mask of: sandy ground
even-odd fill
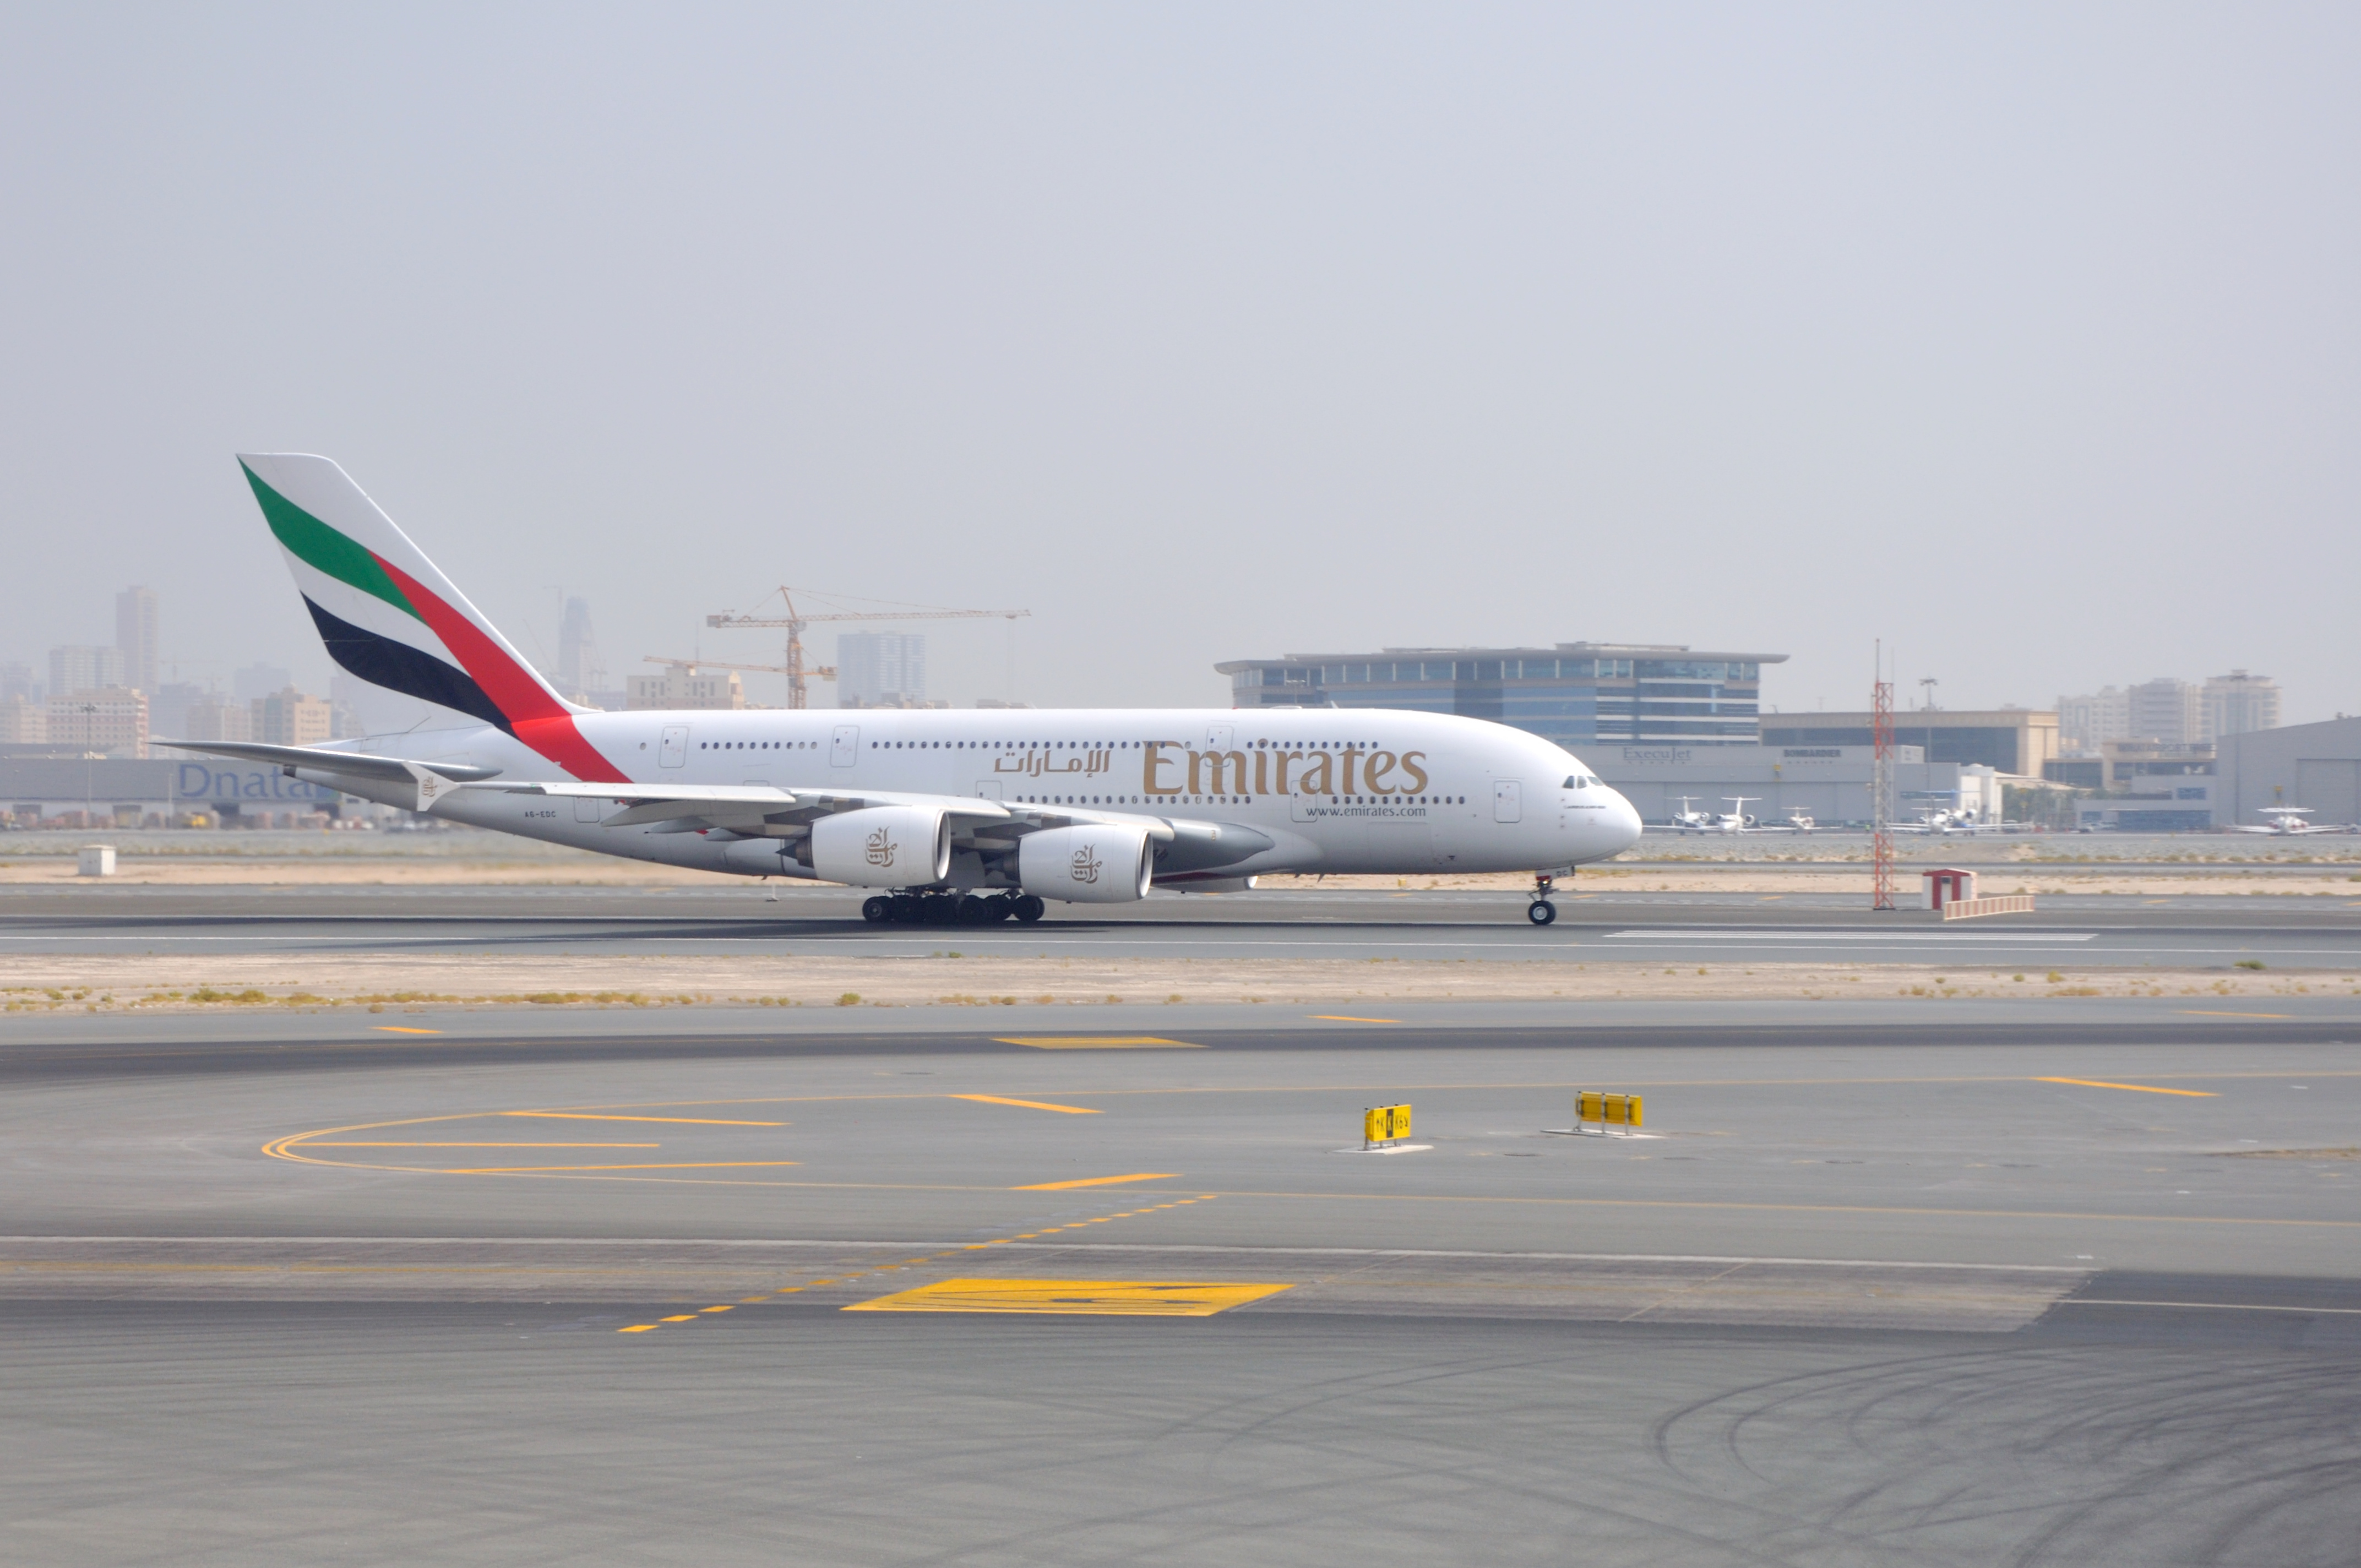
[[[961,957],[949,932],[940,955],[929,959],[339,955],[332,960],[278,955],[181,959],[137,956],[11,958],[0,962],[0,1006],[8,1011],[157,1009],[337,1004],[383,1009],[426,1002],[587,1006],[741,1003],[799,1006],[980,1006],[1036,1003],[1258,1003],[1374,1006],[1391,1001],[1598,999],[1601,998],[1752,999],[1921,996],[2180,996],[2240,998],[2361,994],[2361,975],[2306,970],[2301,977],[2147,969],[2008,971],[1906,965],[1651,966],[1620,963],[1300,959],[1249,960],[1084,959]]]

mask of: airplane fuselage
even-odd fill
[[[632,783],[911,793],[1246,828],[1270,842],[1246,858],[1185,869],[1196,874],[1243,877],[1285,871],[1346,872],[1519,872],[1562,869],[1609,857],[1638,840],[1641,824],[1630,805],[1562,747],[1507,726],[1452,716],[1381,709],[656,710],[575,715],[582,740]],[[453,789],[434,813],[478,827],[644,860],[747,875],[811,877],[783,841],[662,824],[608,828],[618,803],[515,794],[494,787]],[[375,754],[500,769],[497,784],[569,782],[567,774],[504,729],[488,726],[375,737],[354,747]],[[954,858],[950,886],[1003,885],[975,857]]]

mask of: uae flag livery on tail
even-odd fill
[[[584,739],[572,718],[575,712],[334,461],[310,455],[241,455],[239,461],[324,641],[337,664],[361,680],[460,712],[506,730],[582,781],[620,782],[628,778]]]

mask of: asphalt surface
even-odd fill
[[[753,1014],[439,1014],[313,1016],[8,1019],[0,1159],[9,1235],[0,1241],[0,1526],[16,1560],[47,1562],[1558,1563],[1569,1555],[1699,1563],[2349,1563],[2361,1530],[2360,1025],[2351,1001],[2306,999],[2259,1016],[2062,1000],[1951,1011],[1748,1003],[1485,1029],[1473,1008],[1395,1025],[1298,1017],[1224,1027],[1223,1009],[1166,1009],[1158,1030],[1108,1029],[1101,1009],[783,1022]],[[1565,1135],[1576,1089],[1644,1094],[1644,1138]],[[1404,1101],[1421,1148],[1363,1153],[1362,1109]]]
[[[790,890],[770,903],[755,887],[675,892],[626,889],[276,888],[14,888],[0,899],[0,955],[416,952],[423,954],[926,957],[954,933],[961,950],[982,955],[1128,958],[1455,959],[1668,962],[1709,959],[1840,963],[1951,962],[2224,968],[2243,960],[2294,969],[2361,967],[2361,898],[2183,896],[2148,900],[2095,896],[2044,899],[2038,913],[1945,924],[1926,911],[1867,912],[1857,899],[1566,894],[1554,926],[1531,927],[1518,893],[1260,891],[1227,895],[1164,895],[1103,912],[1064,907],[1038,924],[942,928],[869,925],[858,918],[859,897],[841,890]]]

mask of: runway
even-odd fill
[[[2361,1027],[2332,999],[2292,1017],[2204,1017],[2156,1003],[1999,1003],[1949,1024],[1851,1004],[1632,1009],[1584,1033],[1557,1021],[1488,1029],[1471,1008],[1398,1025],[1304,1017],[1220,1028],[1219,1009],[1169,1009],[1153,1032],[1033,1008],[1016,1017],[778,1021],[743,1009],[687,1017],[404,1014],[399,1036],[367,1014],[9,1020],[0,1121],[11,1235],[0,1243],[0,1362],[12,1393],[0,1485],[17,1552],[48,1562],[789,1561],[1006,1563],[1543,1561],[1567,1550],[1679,1563],[2342,1563],[2361,1522],[2361,1218],[2351,1195]],[[1644,1138],[1563,1134],[1580,1087],[1642,1094]],[[1362,1153],[1362,1108],[1403,1101],[1421,1148]]]
[[[1923,911],[1868,912],[1857,899],[1567,894],[1556,925],[1532,927],[1516,893],[1321,891],[1157,896],[1136,905],[1084,912],[1070,905],[1037,925],[939,928],[868,925],[858,918],[859,897],[840,890],[793,890],[768,903],[754,888],[674,893],[630,889],[387,889],[232,887],[21,889],[0,898],[0,955],[337,953],[925,958],[950,939],[974,956],[1228,959],[1455,959],[1665,963],[1745,960],[1829,963],[1949,962],[2048,967],[2059,964],[2223,969],[2244,960],[2278,967],[2349,969],[2361,965],[2361,900],[2190,895],[2146,900],[2095,896],[2044,900],[2039,913],[1945,924]]]

